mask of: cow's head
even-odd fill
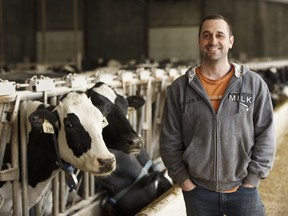
[[[58,142],[59,150],[61,159],[69,163],[77,168],[91,173],[98,176],[107,175],[111,173],[115,168],[115,158],[113,154],[108,151],[102,136],[103,120],[105,123],[105,119],[99,109],[94,106],[88,98],[86,94],[77,92],[71,92],[61,98],[58,105],[51,111],[48,109],[39,109],[32,113],[29,118],[34,134],[30,133],[29,138],[29,142],[50,142],[50,148],[53,148],[53,136],[56,136],[56,142]],[[52,126],[54,128],[48,128]]]
[[[141,136],[133,129],[127,117],[128,107],[132,107],[135,109],[137,109],[144,105],[144,99],[140,97],[136,96],[131,96],[126,98],[118,94],[111,88],[107,85],[101,82],[98,82],[90,89],[87,92],[88,97],[89,97],[94,105],[99,108],[106,117],[109,124],[103,129],[103,137],[107,146],[107,147],[123,151],[127,153],[139,153],[143,145]]]

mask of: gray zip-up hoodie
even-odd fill
[[[175,181],[180,184],[185,180],[189,178],[196,184],[211,190],[218,191],[225,191],[240,185],[245,181],[255,186],[259,185],[261,179],[266,178],[271,170],[275,154],[275,131],[273,119],[273,110],[270,93],[266,84],[262,78],[256,73],[241,65],[233,64],[235,71],[224,95],[222,99],[217,114],[215,111],[198,77],[195,72],[195,68],[190,68],[185,74],[174,81],[168,89],[167,95],[163,112],[160,139],[160,153],[164,163],[168,170],[170,177]]]

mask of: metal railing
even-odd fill
[[[128,118],[135,130],[143,137],[144,145],[151,157],[155,157],[159,156],[158,142],[161,113],[167,87],[176,76],[174,71],[171,77],[167,71],[163,70],[161,75],[155,73],[154,69],[144,70],[139,71],[128,71],[122,70],[115,74],[105,74],[100,71],[78,74],[71,74],[61,79],[55,79],[43,76],[39,78],[34,76],[25,83],[16,83],[5,80],[0,81],[1,137],[0,156],[0,167],[2,167],[4,155],[7,143],[11,143],[11,156],[12,160],[11,167],[0,171],[0,181],[12,181],[13,207],[13,215],[18,215],[29,216],[29,210],[28,178],[27,163],[27,133],[28,123],[25,114],[22,102],[29,100],[39,100],[47,104],[57,105],[59,97],[71,91],[85,91],[90,88],[98,81],[102,81],[114,88],[116,91],[121,92],[127,96],[134,95],[142,96],[145,100],[145,106],[136,112],[129,112]],[[52,215],[68,215],[95,202],[100,195],[94,192],[95,179],[93,175],[85,173],[82,180],[84,184],[84,197],[80,199],[76,199],[68,203],[67,199],[68,189],[65,182],[65,174],[60,170],[54,177],[51,183],[51,190],[47,191],[39,203],[33,209],[35,215],[42,215],[46,207],[47,203],[51,203],[52,196]],[[21,183],[20,180],[20,170],[21,172]],[[23,113],[19,116],[20,111]],[[20,196],[21,202],[18,201]]]

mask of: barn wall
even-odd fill
[[[2,0],[0,3],[2,3],[1,8],[2,10],[0,16],[2,21],[0,24],[1,31],[0,32],[1,36],[0,36],[2,43],[0,48],[1,50],[0,62],[7,62],[14,63],[28,61],[35,59],[35,27],[34,23],[35,19],[34,6],[34,0],[20,0],[16,1]]]
[[[198,61],[199,57],[198,40],[198,26],[201,10],[200,4],[196,1],[150,1],[148,9],[148,56],[153,59],[158,60],[177,59],[189,62],[194,61]]]
[[[119,60],[126,61],[132,59],[140,59],[146,57],[146,5],[145,1],[125,0],[118,1],[114,0],[97,1],[93,0],[86,0],[85,15],[85,58],[89,60],[94,60],[100,58],[113,58]]]
[[[223,0],[206,0],[203,9],[203,16],[212,13],[220,13],[228,17],[232,21],[235,38],[235,43],[231,53],[232,53],[232,57],[237,58],[242,60],[260,57],[287,57],[288,42],[287,44],[288,36],[288,28],[286,28],[288,20],[288,3],[283,3],[271,2],[263,0],[237,0],[233,1]]]
[[[70,31],[74,29],[74,3],[76,2],[78,20],[78,24],[77,28],[81,30],[83,29],[83,5],[84,1],[80,0],[75,1],[73,0],[60,0],[62,1],[54,0],[48,0],[44,1],[34,0],[34,2],[36,9],[36,14],[37,20],[36,18],[37,31],[41,31],[43,27],[42,19],[44,15],[46,21],[45,27],[47,31],[55,31],[60,30],[65,31]],[[45,2],[43,7],[42,2]],[[44,14],[43,12],[44,9]]]
[[[263,55],[268,56],[288,56],[287,52],[288,48],[288,27],[287,29],[288,23],[288,4],[285,4],[268,2],[265,6],[265,9],[262,14],[264,30],[264,40],[265,38],[264,45],[265,49],[264,50]]]
[[[55,0],[43,1],[35,0],[36,13],[35,16],[37,17],[36,22],[36,38],[35,42],[36,46],[36,62],[45,63],[54,62],[77,62],[77,54],[81,55],[83,52],[83,5],[84,1],[74,0],[76,1],[68,0],[59,1]]]
[[[165,27],[178,26],[176,27],[183,26],[198,26],[199,20],[201,16],[201,5],[196,1],[150,1],[148,5],[149,5],[148,10],[149,27]]]
[[[73,3],[78,2],[77,11],[78,15],[77,28],[83,34],[81,55],[88,60],[94,60],[100,58],[113,58],[125,61],[132,59],[145,59],[149,53],[149,41],[148,32],[150,28],[185,27],[195,27],[199,25],[202,16],[212,13],[220,13],[230,18],[233,24],[236,40],[231,53],[232,57],[243,60],[258,57],[287,57],[288,41],[288,28],[286,28],[288,20],[288,4],[261,0],[207,0],[203,1],[195,0],[148,0],[123,0],[119,1],[113,0],[65,0],[61,1],[53,0],[46,1],[46,31],[68,31],[72,33],[75,28],[73,21]],[[40,0],[20,0],[16,1],[6,0],[0,0],[1,5],[0,34],[0,62],[9,63],[15,63],[28,61],[33,62],[37,61],[37,48],[36,33],[42,30],[42,12]],[[71,53],[72,57],[75,58],[75,53]]]

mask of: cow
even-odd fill
[[[142,98],[135,95],[127,97],[125,97],[119,94],[112,88],[106,84],[102,82],[97,82],[93,87],[87,90],[87,95],[95,106],[100,109],[107,120],[108,124],[103,130],[102,134],[106,144],[108,148],[116,149],[123,151],[127,153],[135,154],[139,153],[143,146],[142,138],[132,127],[127,117],[128,107],[132,107],[136,110],[143,106],[146,101]]]
[[[122,216],[122,215],[129,216],[134,215],[173,186],[173,183],[167,175],[167,170],[158,170],[152,161],[147,151],[143,148],[138,155],[128,154],[122,151],[112,149],[108,149],[116,156],[116,169],[111,175],[104,178],[96,178],[95,185],[96,191],[106,191],[106,196],[103,197],[102,206],[105,215]]]
[[[41,197],[49,187],[49,183],[53,177],[59,170],[60,168],[73,177],[73,167],[91,173],[96,176],[105,176],[110,175],[116,167],[115,156],[109,151],[104,142],[102,134],[103,125],[106,125],[106,120],[100,110],[93,105],[91,101],[84,92],[69,92],[61,98],[57,106],[46,106],[40,102],[36,101],[32,101],[22,102],[22,107],[19,112],[21,116],[26,107],[29,123],[28,126],[27,157],[28,163],[28,182],[29,208],[39,201]],[[12,211],[11,194],[11,182],[0,182],[0,199],[3,201],[0,205],[0,215],[7,215]],[[10,162],[9,157],[10,153],[8,144],[3,163],[5,169]],[[20,195],[19,202],[21,202]]]
[[[125,98],[103,82],[99,82],[86,92],[94,105],[100,109],[107,118],[108,124],[103,130],[103,137],[106,144],[109,149],[116,157],[116,169],[111,176],[103,178],[97,178],[95,187],[100,191],[105,190],[109,196],[104,206],[105,215],[111,213],[110,210],[117,215],[133,215],[166,191],[172,186],[172,182],[166,174],[166,171],[161,172],[154,169],[152,165],[152,161],[147,151],[142,146],[142,141],[140,136],[132,129],[131,125],[126,116],[127,114],[128,106],[138,110],[145,102],[143,98],[135,96]],[[80,188],[79,195],[83,193]],[[119,191],[121,195],[117,195]]]
[[[274,108],[279,105],[280,105],[284,102],[287,101],[288,95],[288,90],[287,83],[288,85],[287,67],[279,68],[272,67],[270,68],[261,70],[257,70],[257,73],[263,78],[267,85],[269,89],[271,95],[272,103]]]

